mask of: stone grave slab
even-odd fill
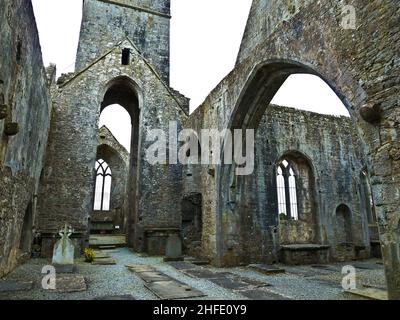
[[[210,279],[208,280],[210,281],[217,285],[226,289],[235,290],[243,290],[247,288],[248,288],[249,285],[237,279],[231,278],[224,276],[223,277]]]
[[[144,265],[125,265],[129,270],[137,273],[146,272],[151,272],[156,270],[151,266],[145,265]]]
[[[252,300],[293,300],[278,294],[269,291],[257,289],[253,289],[251,290],[241,291],[240,294]]]
[[[33,281],[25,281],[7,280],[3,280],[5,281],[0,281],[0,292],[9,292],[24,291],[28,291],[32,290],[33,286]]]
[[[361,262],[357,262],[352,264],[355,268],[363,270],[381,270],[382,268],[383,267],[375,263]]]
[[[193,269],[189,270],[185,270],[184,273],[192,277],[203,279],[211,279],[220,277],[222,276],[217,274],[219,273],[215,273],[205,269]]]
[[[197,266],[187,262],[175,261],[177,262],[169,262],[168,264],[175,268],[175,269],[180,270],[185,270],[196,269],[197,267]]]
[[[266,275],[279,274],[285,273],[285,269],[280,268],[273,266],[262,264],[251,264],[253,265],[249,265],[248,267],[258,272]]]
[[[106,253],[98,252],[100,253],[95,252],[95,259],[106,259],[111,258],[111,255],[110,255]]]
[[[154,293],[158,297],[163,300],[171,300],[182,299],[197,298],[207,296],[200,291],[182,283],[172,280],[170,281],[153,282],[145,285],[145,287]]]
[[[138,273],[139,277],[144,281],[147,283],[157,282],[170,281],[171,281],[171,277],[159,272],[154,272],[144,272]]]
[[[56,281],[56,292],[64,293],[79,292],[85,291],[87,290],[87,286],[84,277],[79,275],[67,275],[65,276],[57,276]]]
[[[362,288],[358,289],[350,290],[345,290],[345,292],[354,295],[373,300],[388,300],[388,296],[387,291],[374,288]]]
[[[314,269],[327,271],[334,272],[340,272],[341,274],[342,269],[343,268],[339,266],[329,265],[312,265],[310,266]]]
[[[240,281],[255,287],[261,287],[272,286],[269,283],[253,279],[250,278],[237,276],[237,278],[236,279]]]

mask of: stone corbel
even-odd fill
[[[8,136],[13,136],[17,134],[18,134],[19,130],[19,123],[9,122],[5,124],[4,133]]]
[[[373,124],[380,122],[382,114],[381,116],[382,110],[376,105],[371,106],[367,105],[365,105],[359,109],[361,110],[359,111],[362,118],[367,122]]]

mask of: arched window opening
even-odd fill
[[[111,193],[112,173],[110,168],[108,164],[103,160],[101,159],[96,162],[96,183],[95,192],[94,211],[110,211]]]
[[[131,116],[125,108],[118,104],[113,104],[103,109],[100,116],[99,127],[106,126],[112,133],[116,139],[120,144],[124,146],[127,151],[130,152],[131,146],[132,125]]]
[[[323,79],[315,75],[299,73],[290,75],[277,92],[271,102],[271,104],[290,107],[297,109],[323,114],[351,117],[346,107],[336,94]]]
[[[277,184],[278,204],[279,214],[282,218],[282,214],[287,219],[299,220],[298,212],[297,189],[297,182],[295,172],[290,164],[287,160],[283,160],[279,165],[277,169]]]

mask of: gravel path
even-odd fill
[[[0,293],[0,300],[88,300],[112,296],[132,296],[137,300],[153,300],[158,299],[151,291],[144,287],[144,283],[138,276],[127,269],[125,265],[129,264],[150,265],[163,273],[207,294],[203,299],[208,300],[235,300],[248,299],[236,291],[223,288],[205,279],[191,277],[163,262],[161,257],[144,257],[133,253],[124,248],[109,253],[118,265],[110,266],[94,266],[81,260],[76,261],[76,274],[84,276],[88,288],[86,292],[66,293],[58,293],[41,289],[42,274],[41,270],[44,265],[50,264],[50,260],[42,259],[33,259],[17,268],[6,280],[34,281],[34,289],[27,291]],[[291,299],[315,300],[341,300],[356,299],[356,297],[344,293],[340,285],[342,277],[340,270],[343,265],[333,265],[338,271],[330,271],[312,268],[311,266],[296,267],[280,266],[286,269],[286,274],[267,276],[247,268],[230,268],[220,269],[209,267],[205,268],[214,272],[228,272],[273,285],[262,289]],[[357,276],[360,282],[379,287],[384,286],[384,280],[383,267],[379,267],[373,260],[377,267],[372,270],[357,270]]]

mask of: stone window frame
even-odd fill
[[[112,177],[112,171],[110,167],[106,161],[102,159],[98,159],[96,162],[96,169],[95,167],[96,173],[95,187],[94,208],[95,211],[110,211],[111,199]],[[106,192],[105,188],[106,186],[106,179],[110,176],[109,189],[109,194],[108,199],[105,198]],[[101,193],[99,192],[98,187],[98,177],[102,177],[101,184]],[[100,207],[96,206],[98,202],[98,197],[101,195]]]
[[[276,173],[277,185],[278,207],[278,214],[285,214],[288,218],[297,221],[299,220],[299,214],[298,191],[298,181],[296,172],[294,167],[291,162],[287,158],[283,158],[280,162],[277,167]],[[294,184],[290,181],[294,181]],[[283,181],[279,178],[281,177]]]

